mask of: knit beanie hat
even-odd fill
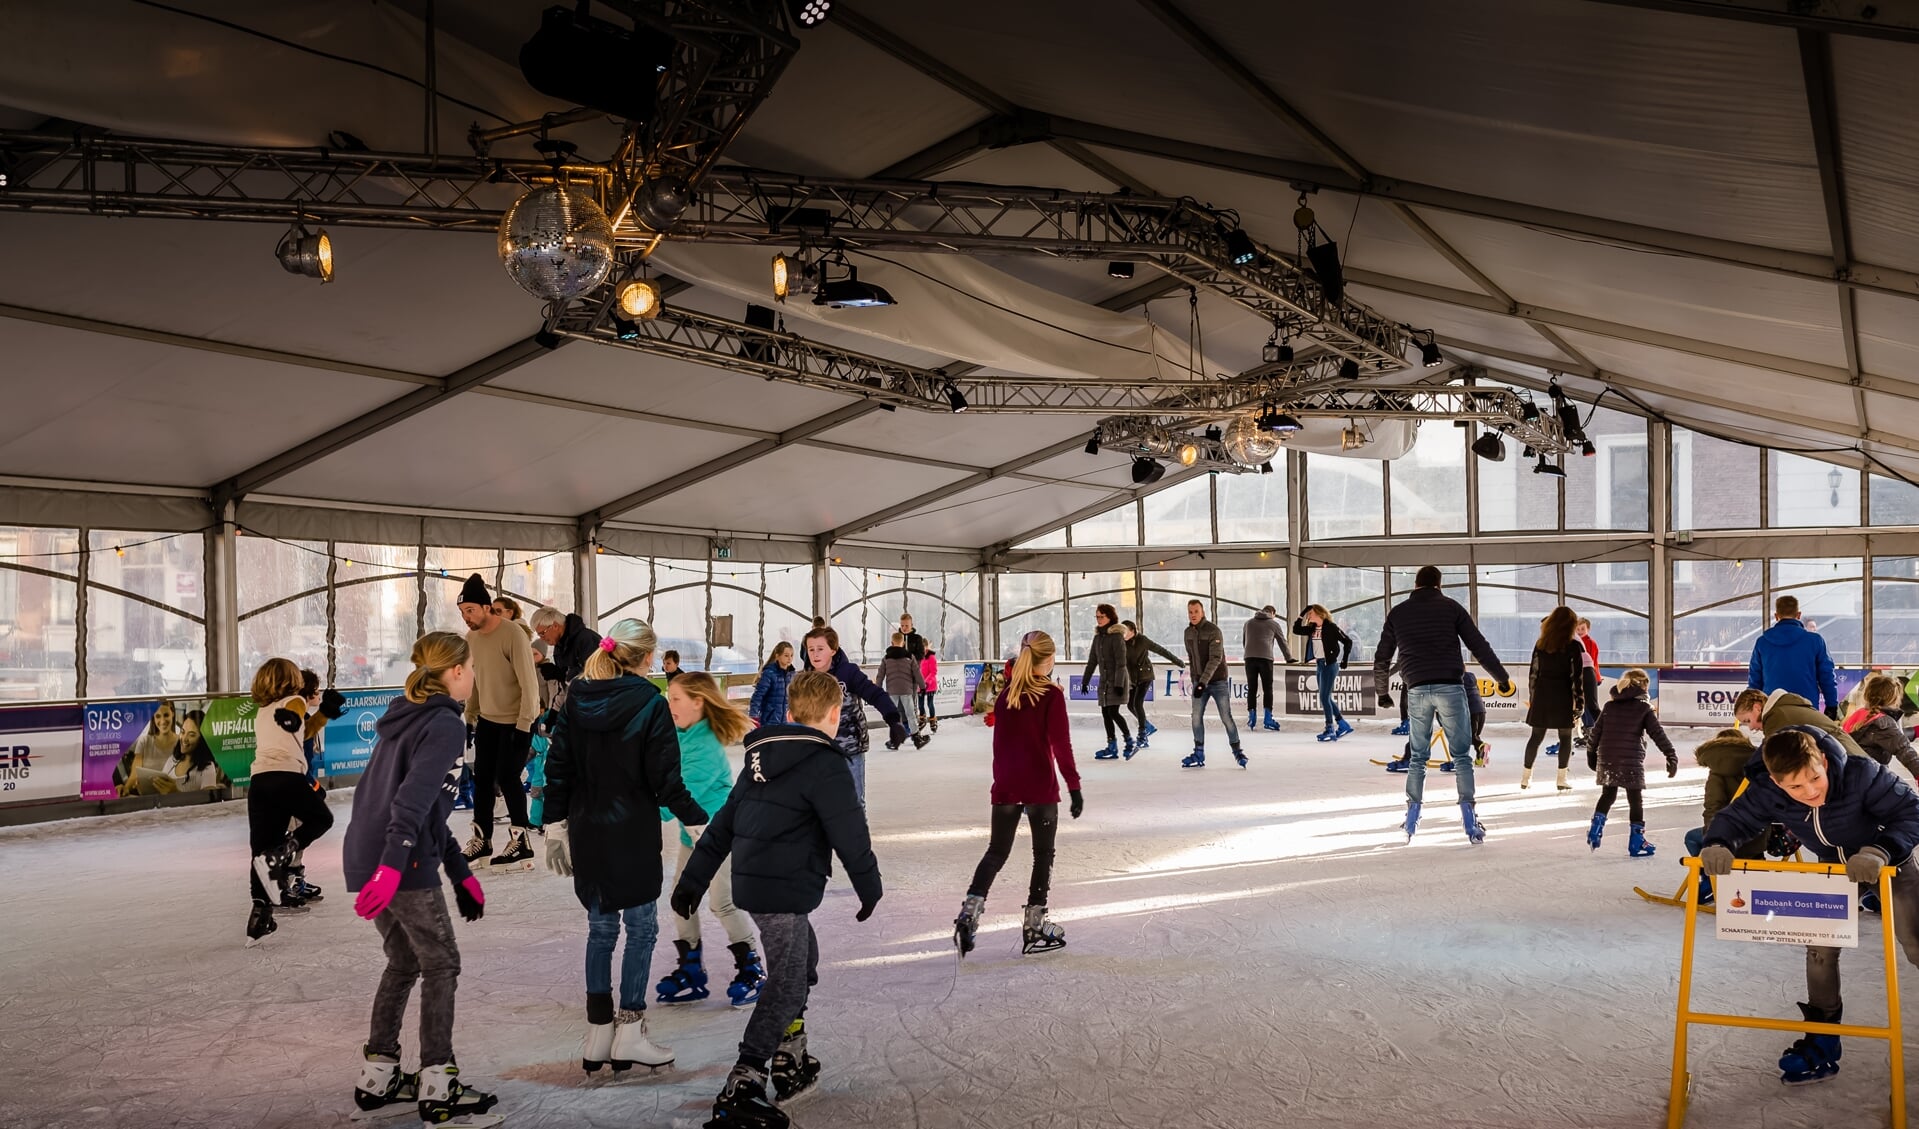
[[[464,584],[457,602],[459,604],[471,603],[483,606],[490,606],[491,601],[481,574],[476,573],[469,576]]]

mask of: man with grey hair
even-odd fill
[[[586,661],[600,645],[601,636],[586,626],[578,614],[563,613],[553,606],[542,606],[529,618],[534,634],[551,649],[551,660],[541,666],[541,677],[563,685],[581,674]]]

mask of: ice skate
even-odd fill
[[[1050,952],[1065,947],[1066,943],[1063,928],[1047,918],[1047,907],[1040,905],[1028,905],[1023,908],[1024,917],[1022,935],[1022,954]]]
[[[1402,824],[1402,828],[1409,844],[1415,835],[1421,814],[1422,801],[1409,801],[1405,818]]]
[[[1203,748],[1196,748],[1194,752],[1180,762],[1183,768],[1205,767],[1205,756]]]
[[[1249,731],[1257,731],[1259,727],[1259,720],[1257,714],[1249,709],[1246,726]]]
[[[615,1023],[593,1023],[589,1017],[587,1031],[582,1041],[581,1054],[581,1065],[583,1070],[590,1074],[596,1072],[609,1063],[611,1056]]]
[[[656,986],[657,1002],[672,1004],[690,1003],[706,999],[711,995],[708,986],[709,977],[703,966],[702,943],[675,940],[674,944],[678,952],[678,966],[659,981]]]
[[[814,1090],[821,1070],[820,1062],[808,1054],[803,1015],[789,1025],[771,1061],[770,1077],[776,1102],[783,1108]]]
[[[1470,843],[1477,845],[1485,843],[1486,829],[1477,819],[1475,802],[1464,801],[1459,804],[1462,827]]]
[[[1142,739],[1147,738],[1158,731],[1157,726],[1148,720],[1142,733]]]
[[[736,975],[726,988],[731,1006],[738,1007],[753,1004],[758,1000],[761,988],[765,980],[765,970],[760,956],[748,942],[736,942],[728,946],[736,961]]]
[[[256,945],[268,935],[277,930],[277,923],[272,906],[266,902],[255,899],[250,910],[246,928],[247,941],[246,946],[250,948]]]
[[[649,1039],[645,1012],[621,1009],[617,1014],[609,1060],[615,1072],[622,1072],[636,1065],[657,1071],[674,1064],[674,1052],[670,1049],[654,1043]]]
[[[462,855],[471,868],[486,866],[491,855],[490,839],[480,834],[476,827],[462,848]]]
[[[497,1104],[497,1097],[468,1088],[459,1081],[459,1069],[454,1062],[423,1067],[419,1075],[419,1094],[418,1109],[420,1120],[429,1126],[458,1126],[476,1129],[497,1125],[504,1121],[504,1116],[488,1112]]]
[[[751,1066],[740,1064],[734,1066],[714,1104],[712,1118],[703,1124],[705,1129],[786,1129],[790,1124],[790,1119],[773,1104],[766,1092],[766,1076]]]
[[[1587,838],[1590,848],[1596,852],[1602,844],[1604,826],[1607,820],[1607,813],[1597,813],[1593,815]]]
[[[924,749],[931,739],[926,734],[915,732],[910,738],[915,749]]]
[[[1133,756],[1136,750],[1136,742],[1129,737],[1124,740],[1121,755],[1122,759],[1130,760]]]
[[[1529,789],[1533,773],[1533,769],[1529,767],[1522,768],[1520,779],[1520,789]]]
[[[1343,717],[1338,720],[1333,740],[1337,740],[1355,731],[1354,727],[1352,726]]]
[[[1115,743],[1109,739],[1108,743],[1102,748],[1094,752],[1094,759],[1101,760],[1119,759],[1120,753]]]
[[[1410,755],[1384,763],[1388,773],[1406,773],[1410,771]]]
[[[968,894],[964,899],[959,913],[954,920],[954,939],[960,958],[973,950],[979,923],[983,917],[984,896]]]
[[[1337,739],[1336,729],[1328,728],[1315,735],[1315,740],[1322,743],[1332,741]]]
[[[354,1095],[356,1110],[350,1117],[354,1121],[418,1113],[418,1075],[401,1071],[398,1057],[377,1055],[363,1048],[363,1062]]]
[[[1390,735],[1397,736],[1407,736],[1409,733],[1409,722],[1402,721],[1390,731]]]
[[[1270,710],[1265,712],[1263,720],[1263,728],[1272,732],[1281,732],[1281,725],[1273,716]]]
[[[1557,790],[1562,791],[1572,790],[1572,785],[1569,779],[1569,769],[1557,769],[1556,784]]]
[[[1144,751],[1148,746],[1148,739],[1143,732],[1139,737],[1130,743],[1122,752],[1123,759],[1130,760],[1137,752]]]
[[[1777,1062],[1782,1074],[1781,1081],[1788,1085],[1801,1085],[1824,1080],[1838,1072],[1841,1055],[1840,1036],[1807,1034],[1790,1046]],[[1826,1012],[1802,1001],[1798,1005],[1808,1022],[1840,1023],[1843,1007]]]
[[[1655,854],[1656,847],[1644,838],[1644,823],[1631,823],[1628,848],[1630,857],[1649,857]]]
[[[534,866],[534,854],[529,843],[529,830],[525,828],[515,827],[510,832],[504,848],[500,853],[491,857],[489,864],[491,868],[513,871],[520,870],[532,870]]]
[[[1239,746],[1236,745],[1231,747],[1231,753],[1239,767],[1243,769],[1249,767],[1248,757],[1243,752]]]

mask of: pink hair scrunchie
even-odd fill
[[[615,650],[618,644],[614,638],[608,636],[601,639],[599,646],[600,650],[611,653]]]

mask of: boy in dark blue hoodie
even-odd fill
[[[467,641],[452,632],[433,632],[416,641],[404,695],[394,700],[377,724],[377,740],[354,796],[353,816],[343,841],[343,869],[359,915],[376,923],[388,962],[376,992],[355,1102],[364,1112],[417,1101],[421,1118],[431,1124],[466,1116],[473,1125],[497,1124],[500,1118],[486,1113],[498,1099],[462,1086],[451,1043],[460,958],[440,882],[442,869],[453,882],[460,913],[469,923],[482,917],[485,897],[448,825],[465,745],[463,703],[473,690],[473,675]],[[422,983],[420,1003],[421,1071],[415,1076],[400,1070],[400,1035],[406,1003],[416,979]]]
[[[833,855],[837,853],[861,902],[856,921],[866,921],[882,895],[881,878],[850,767],[831,737],[838,731],[842,699],[841,682],[824,671],[807,671],[795,677],[788,689],[789,724],[765,724],[748,736],[745,745],[747,763],[726,803],[710,822],[670,897],[674,912],[690,917],[721,864],[732,854],[734,904],[751,914],[760,932],[768,973],[740,1044],[740,1056],[714,1106],[715,1123],[784,1126],[787,1120],[766,1095],[767,1063],[779,1102],[788,1102],[816,1083],[821,1064],[807,1052],[803,1017],[812,984],[817,983],[818,943],[807,915],[820,906]]]

